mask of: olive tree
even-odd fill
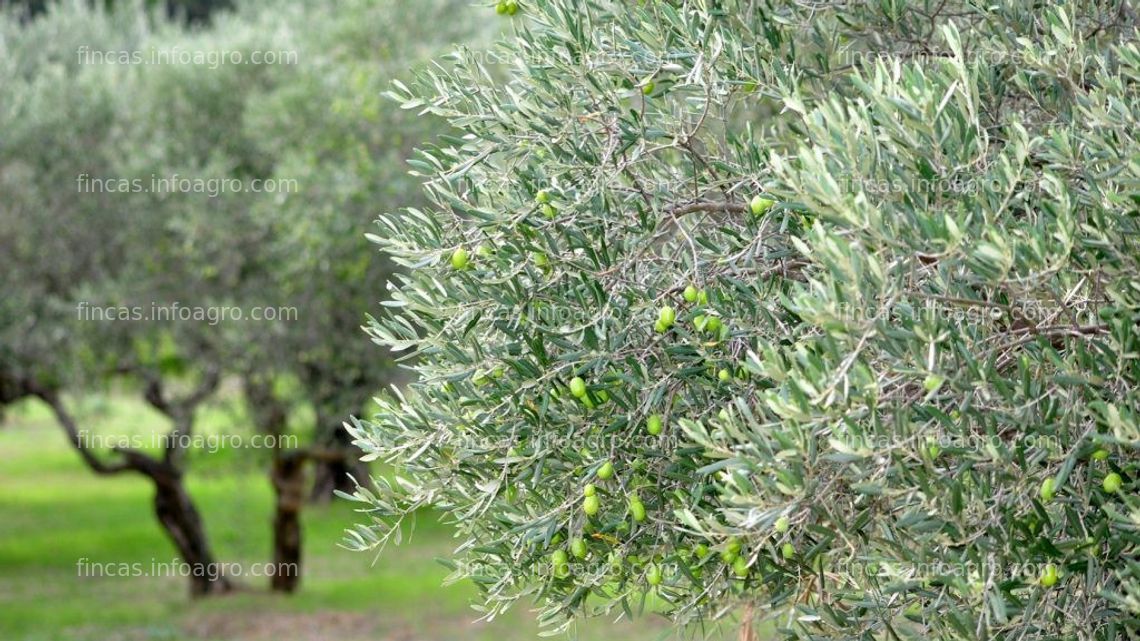
[[[301,447],[244,452],[241,460],[269,467],[276,498],[273,589],[293,591],[301,576],[300,512],[314,475],[323,496],[352,486],[346,471],[358,464],[340,424],[393,375],[390,361],[357,351],[355,336],[374,297],[369,284],[386,278],[393,266],[378,257],[359,231],[380,207],[422,198],[418,182],[396,160],[441,123],[407,114],[379,96],[389,77],[425,60],[468,26],[436,27],[443,15],[462,15],[460,0],[432,0],[409,11],[393,0],[348,0],[331,13],[321,6],[248,0],[235,12],[218,13],[211,28],[188,30],[159,11],[146,12],[125,2],[110,10],[80,2],[60,3],[30,21],[13,9],[0,10],[0,268],[6,283],[0,301],[0,407],[32,396],[48,403],[83,462],[98,474],[139,474],[153,484],[155,514],[184,560],[193,567],[191,589],[196,595],[227,591],[232,581],[210,570],[215,560],[198,508],[183,480],[193,468],[195,413],[227,381],[237,382],[250,424],[226,426],[233,432],[296,436]],[[138,395],[167,420],[164,448],[113,449],[85,436],[89,421],[73,398],[114,384]],[[224,64],[107,64],[101,53],[152,49],[227,55]],[[169,315],[173,305],[212,313],[213,319],[150,318],[155,305]],[[257,51],[277,53],[282,64],[254,63]],[[281,313],[264,323],[249,317],[255,307]],[[137,320],[118,317],[122,310],[142,312]]]
[[[347,544],[367,550],[397,539],[419,507],[439,507],[459,530],[454,579],[471,578],[482,590],[481,609],[491,617],[523,598],[538,601],[544,622],[558,628],[579,617],[650,607],[685,625],[723,617],[770,618],[781,636],[805,639],[1113,639],[1135,633],[1139,593],[1134,579],[1140,510],[1133,494],[1138,462],[1140,231],[1140,64],[1135,7],[1127,1],[1044,4],[1026,0],[821,3],[761,0],[627,2],[532,0],[502,11],[513,32],[489,53],[459,49],[410,85],[396,84],[391,93],[407,109],[445,117],[463,133],[420,150],[412,162],[433,203],[384,214],[372,239],[406,269],[388,287],[392,316],[369,324],[372,340],[407,354],[416,382],[385,397],[381,411],[353,427],[365,455],[394,465],[392,480],[355,496],[371,520],[348,533]]]
[[[92,305],[116,305],[115,294],[127,282],[141,301],[191,297],[203,292],[176,252],[166,252],[169,263],[154,262],[170,244],[163,219],[147,216],[137,197],[125,203],[122,195],[88,190],[80,181],[96,172],[130,171],[121,152],[123,105],[136,86],[128,76],[106,68],[82,68],[75,53],[81,45],[123,49],[149,34],[169,38],[176,28],[161,21],[149,29],[130,12],[109,13],[74,4],[57,8],[25,25],[12,10],[0,13],[1,81],[6,88],[0,102],[0,127],[6,132],[0,142],[0,225],[4,238],[0,261],[6,282],[0,322],[2,404],[33,396],[47,404],[85,465],[99,475],[138,474],[152,483],[154,515],[191,570],[190,589],[196,595],[228,591],[230,580],[209,570],[216,560],[197,508],[184,483],[186,440],[193,432],[196,409],[216,390],[221,378],[219,353],[208,329],[200,326],[91,321]],[[78,387],[90,389],[120,377],[130,377],[143,400],[166,419],[168,430],[164,446],[155,451],[123,447],[107,452],[86,435],[87,420],[66,401],[65,391]]]

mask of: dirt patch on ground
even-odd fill
[[[487,624],[464,618],[443,616],[422,618],[412,621],[397,619],[387,620],[371,615],[354,612],[319,611],[310,613],[263,612],[213,613],[184,622],[181,628],[184,635],[177,638],[196,641],[436,641],[467,637]]]
[[[333,639],[340,641],[414,641],[408,630],[393,629],[389,626],[383,626],[376,618],[360,613],[322,611],[311,613],[284,613],[278,612],[209,614],[187,623],[184,628],[189,638],[204,641],[325,641]]]

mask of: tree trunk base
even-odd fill
[[[276,495],[276,511],[273,528],[274,554],[273,562],[274,571],[271,580],[271,589],[276,592],[293,593],[299,585],[302,556],[302,535],[300,521],[300,514],[304,501],[305,490],[304,481],[304,455],[296,453],[275,456],[271,475],[271,479]]]
[[[220,565],[215,561],[208,544],[200,516],[184,486],[181,473],[167,465],[158,465],[145,473],[155,482],[156,491],[154,502],[155,514],[181,556],[181,560],[189,566],[190,580],[190,594],[195,597],[227,593],[234,587],[230,579],[222,574]]]

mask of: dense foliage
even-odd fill
[[[860,639],[1112,639],[1135,633],[1140,594],[1135,580],[1140,506],[1134,501],[1140,404],[1140,188],[1140,51],[1132,2],[924,1],[825,3],[744,0],[639,2],[532,0],[505,14],[515,32],[488,55],[459,50],[413,84],[392,90],[406,108],[445,117],[465,134],[422,150],[413,162],[434,204],[384,215],[373,240],[409,269],[389,287],[394,317],[370,324],[375,341],[408,353],[419,379],[353,432],[369,457],[395,463],[397,477],[379,491],[356,494],[374,519],[351,533],[350,543],[368,549],[398,537],[417,507],[437,505],[459,526],[454,575],[480,584],[489,616],[532,596],[555,627],[579,616],[649,603],[682,623],[735,614],[770,613],[788,637]]]

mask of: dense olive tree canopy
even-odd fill
[[[771,612],[783,634],[799,638],[970,639],[1121,638],[1135,631],[1140,598],[1134,578],[1139,510],[1133,497],[1140,402],[1140,248],[1137,244],[1140,167],[1140,51],[1132,2],[924,1],[825,3],[744,0],[632,2],[539,0],[518,4],[513,34],[488,56],[461,50],[412,86],[392,90],[406,108],[444,116],[465,133],[420,152],[413,167],[428,179],[433,205],[384,215],[374,240],[410,270],[389,287],[395,317],[371,324],[374,340],[413,355],[418,381],[354,430],[368,456],[393,462],[398,476],[380,492],[357,493],[375,518],[349,537],[359,548],[375,547],[395,537],[417,506],[441,506],[460,528],[455,575],[477,581],[490,615],[525,597],[538,599],[550,624],[648,602],[680,622]]]

